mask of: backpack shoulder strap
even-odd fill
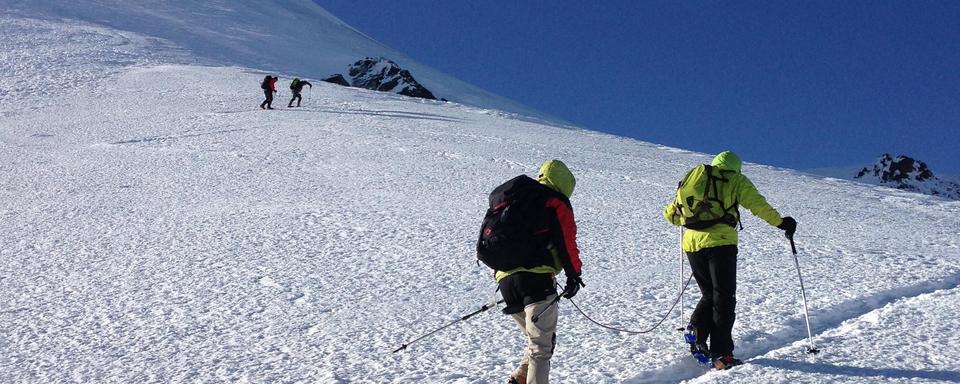
[[[713,175],[713,168],[711,165],[703,164],[704,172],[706,177],[705,184],[704,193],[702,201],[708,201],[711,188],[712,185],[714,192],[715,200],[719,201],[719,189],[716,184],[716,179]]]
[[[734,200],[730,206],[726,206],[721,200],[722,207],[725,214],[733,210],[736,214],[737,225],[739,225],[739,230],[743,230],[743,227],[741,219],[741,215],[739,209],[739,203],[738,199],[734,196]],[[726,183],[731,181],[735,175],[729,177],[724,177],[723,172],[733,173],[736,171],[722,170],[720,171],[721,175],[716,179]],[[733,225],[736,229],[736,225],[730,224]],[[717,200],[719,201],[719,195]]]
[[[545,203],[547,199],[552,198],[550,197],[556,198],[565,204],[567,207],[572,208],[572,205],[568,197],[562,193],[551,188],[538,182],[537,181],[537,186],[532,193],[534,193],[538,199],[542,200]]]

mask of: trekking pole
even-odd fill
[[[682,244],[684,231],[684,227],[680,226],[680,266],[679,270],[680,272],[679,277],[680,275],[679,313],[679,327],[676,329],[679,331],[685,331],[684,320],[684,309],[683,294],[686,287],[684,279],[685,275],[684,266],[684,254]]]
[[[393,353],[406,349],[409,345],[428,337],[459,322],[464,321],[497,305],[506,301],[502,299],[493,304],[485,304],[479,309],[469,314],[465,315],[460,318],[445,325],[428,333],[421,336],[405,344],[393,351]]]
[[[807,332],[808,334],[808,340],[809,346],[805,352],[809,354],[815,354],[819,353],[819,349],[814,344],[812,340],[812,335],[809,318],[808,310],[803,281],[798,259],[796,247],[792,236],[788,236],[794,258],[795,264],[798,274],[802,299]]]
[[[559,294],[551,301],[549,305],[544,308],[538,313],[532,317],[532,320],[535,324],[539,320],[542,315],[551,307],[559,302],[566,290],[565,290]]]

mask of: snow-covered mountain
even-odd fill
[[[438,98],[555,121],[559,120],[451,77],[419,63],[398,51],[382,45],[346,24],[310,0],[254,1],[213,0],[209,1],[167,0],[162,2],[113,0],[38,1],[0,0],[0,13],[22,19],[55,21],[70,20],[71,27],[92,26],[105,27],[111,31],[136,32],[138,36],[156,40],[190,56],[186,62],[208,65],[239,66],[304,78],[319,79],[334,73],[341,73],[350,65],[367,57],[386,57],[416,75],[419,82]],[[153,56],[156,52],[127,55],[125,51],[120,60]],[[104,49],[91,47],[95,52],[77,55],[96,61],[101,59],[95,53]],[[252,92],[258,92],[257,84],[251,84]],[[109,41],[99,47],[112,47]],[[4,52],[11,56],[17,52]]]
[[[0,2],[0,137],[0,383],[133,382],[500,383],[517,362],[523,343],[513,322],[493,309],[391,354],[398,346],[469,313],[496,297],[491,271],[476,265],[473,244],[490,188],[520,173],[532,174],[546,158],[564,159],[579,180],[573,197],[586,284],[574,301],[595,320],[633,330],[651,327],[677,298],[680,272],[679,230],[666,224],[660,214],[685,171],[711,156],[558,125],[490,108],[488,104],[445,103],[317,82],[300,107],[261,111],[259,81],[268,72],[284,78],[322,76],[366,56],[401,57],[368,53],[353,43],[388,51],[306,1],[74,1]],[[806,341],[796,270],[782,233],[744,212],[738,270],[737,354],[748,363],[731,371],[707,372],[692,361],[674,328],[683,322],[675,310],[662,328],[639,336],[604,330],[583,319],[568,301],[562,301],[552,379],[558,383],[911,382],[960,382],[960,320],[951,315],[960,304],[960,202],[749,163],[743,169],[774,206],[799,220],[797,242],[818,357],[802,354]],[[497,100],[447,77],[424,75],[424,85],[438,94]],[[684,297],[683,313],[688,316],[698,293],[691,287]],[[397,61],[417,75],[436,72]]]
[[[960,184],[938,178],[928,167],[926,163],[901,154],[895,158],[889,154],[883,154],[871,166],[863,167],[852,177],[858,181],[938,196],[942,196],[951,199],[960,200]]]

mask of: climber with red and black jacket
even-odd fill
[[[574,297],[581,286],[581,262],[576,240],[577,229],[570,199],[577,182],[565,164],[558,160],[549,160],[542,165],[536,180],[524,175],[514,178],[495,189],[490,198],[491,207],[484,221],[478,245],[478,258],[496,270],[495,277],[506,305],[503,313],[511,315],[526,338],[526,348],[517,368],[510,376],[509,383],[530,384],[548,383],[550,363],[556,341],[556,330],[558,317],[556,283],[556,276],[562,269],[566,276],[566,284],[560,295],[568,299]],[[498,236],[498,231],[511,232],[526,233],[519,245],[503,239],[516,238],[519,234]],[[496,259],[498,253],[506,253],[505,259],[499,267]],[[523,223],[511,223],[507,217],[512,215],[515,222],[519,218]],[[537,321],[532,320],[537,314],[541,314]]]
[[[260,104],[260,109],[273,109],[272,106],[273,96],[276,92],[276,82],[278,81],[278,77],[267,75],[264,79],[261,84],[261,88],[263,91],[265,96],[265,100]]]

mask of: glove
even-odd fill
[[[568,276],[566,282],[565,287],[563,293],[563,297],[569,299],[573,298],[577,293],[582,284],[582,282],[580,278],[576,276]]]
[[[776,227],[784,231],[787,238],[792,238],[796,230],[797,226],[797,221],[789,216],[782,218],[782,223]]]

